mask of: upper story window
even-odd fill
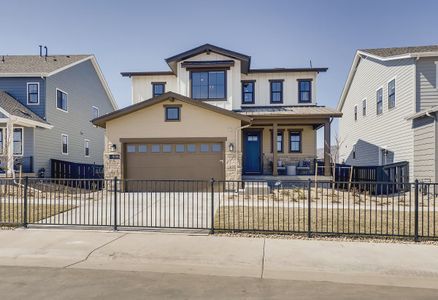
[[[92,106],[92,118],[94,119],[99,117],[99,108],[95,106]]]
[[[395,85],[395,78],[388,83],[388,109],[395,107],[396,102]]]
[[[27,104],[30,105],[34,105],[39,104],[39,83],[37,82],[31,82],[27,83]]]
[[[376,101],[377,105],[376,110],[378,115],[382,113],[383,111],[383,89],[381,88],[377,90],[376,95]]]
[[[283,103],[283,80],[270,80],[270,102],[273,103]]]
[[[153,97],[154,97],[162,95],[165,91],[165,82],[153,82],[152,85],[152,91]]]
[[[354,108],[354,120],[357,121],[358,117],[357,105],[355,105]]]
[[[301,103],[310,103],[311,101],[311,83],[312,83],[310,79],[305,79],[303,80],[298,80],[298,97],[299,95],[298,102]]]
[[[242,81],[242,104],[254,104],[255,102],[255,96],[254,91],[255,85],[255,81]]]
[[[191,97],[194,99],[217,100],[225,100],[226,96],[225,75],[225,70],[220,70],[218,71],[191,71]]]
[[[68,95],[64,91],[57,89],[56,104],[58,109],[68,112]]]
[[[366,116],[367,104],[366,100],[365,98],[362,102],[362,115],[365,116]]]
[[[165,109],[165,121],[180,121],[180,106],[166,106]]]

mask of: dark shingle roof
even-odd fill
[[[92,55],[55,55],[46,57],[42,57],[38,55],[0,55],[0,74],[45,74],[50,73],[86,58]]]
[[[423,46],[401,47],[385,48],[363,49],[358,50],[364,52],[374,55],[382,57],[390,57],[403,55],[408,54],[417,53],[434,52],[438,52],[438,45],[431,45],[427,46]]]
[[[0,91],[0,107],[6,111],[8,113],[15,116],[39,122],[46,124],[48,124],[46,121],[37,115],[6,92],[4,91]]]

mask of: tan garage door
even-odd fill
[[[151,144],[131,143],[125,144],[125,178],[130,179],[153,180],[208,180],[212,178],[219,180],[224,180],[224,143],[200,142],[198,143],[169,143]]]

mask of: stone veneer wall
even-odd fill
[[[105,154],[104,152],[104,175],[106,179],[112,179],[116,177],[120,179],[122,177],[121,160],[121,153],[111,152],[110,153],[106,152]],[[120,155],[120,159],[109,159],[110,154],[111,155]]]
[[[301,155],[296,153],[278,153],[277,158],[278,156],[278,160],[283,162],[283,165],[297,165],[300,161],[307,160],[311,161],[311,165],[313,166],[313,162],[316,157],[312,156]],[[266,175],[272,175],[272,167],[270,162],[273,161],[273,153],[264,153],[263,156],[263,174]]]

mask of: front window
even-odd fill
[[[68,135],[64,134],[62,134],[62,154],[68,154]]]
[[[273,80],[271,81],[270,82],[270,97],[271,103],[283,103],[283,81],[277,80]]]
[[[23,128],[14,128],[13,132],[13,154],[16,155],[23,155]]]
[[[300,80],[298,81],[299,93],[299,103],[310,103],[311,101],[311,80]]]
[[[302,137],[301,132],[290,132],[290,152],[301,152],[302,147],[301,143]]]
[[[377,108],[377,113],[378,115],[382,113],[383,111],[383,90],[381,87],[378,91],[377,89],[376,96]]]
[[[39,84],[37,83],[28,83],[27,86],[27,103],[30,104],[39,104]]]
[[[180,119],[180,107],[165,107],[165,120],[168,121],[179,121]]]
[[[153,97],[159,96],[163,94],[165,91],[165,83],[152,83],[153,95]]]
[[[226,98],[225,85],[225,71],[192,71],[191,76],[191,91],[193,99],[220,99],[222,100]]]
[[[279,130],[277,133],[276,141],[277,147],[277,151],[278,153],[282,153],[283,151],[283,130]],[[271,152],[273,152],[273,149],[271,149]],[[271,132],[272,134],[272,131]],[[272,143],[271,144],[272,146]]]
[[[84,143],[84,154],[86,157],[90,156],[90,153],[89,140],[85,140]]]
[[[396,98],[395,91],[395,78],[388,83],[388,108],[390,109],[394,107],[395,107]]]
[[[242,103],[245,104],[253,104],[255,99],[254,98],[254,92],[255,82],[253,81],[245,81],[247,82],[242,82]]]
[[[67,93],[64,92],[58,89],[57,90],[57,108],[61,110],[66,111],[68,110],[68,102]]]

